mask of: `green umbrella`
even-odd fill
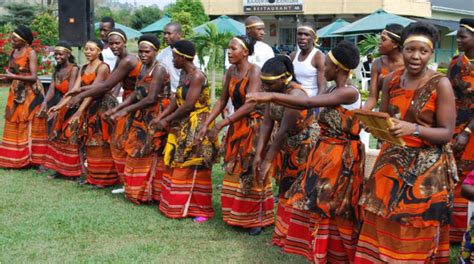
[[[154,33],[162,31],[167,24],[171,22],[171,18],[169,15],[165,14],[162,18],[147,26],[140,30],[141,33]]]
[[[212,23],[215,24],[219,32],[229,32],[235,35],[244,35],[245,33],[245,26],[244,24],[225,15],[223,15],[211,21],[199,26],[194,28],[194,31],[198,34],[205,34],[206,32],[205,30],[208,23]]]
[[[133,39],[138,38],[143,34],[138,31],[134,29],[118,23],[116,21],[115,24],[115,28],[123,30],[125,32],[126,36],[129,39]],[[98,22],[94,24],[95,28],[99,28],[99,22]]]
[[[337,20],[317,30],[317,36],[320,38],[332,37],[331,34],[335,31],[349,24],[351,24],[350,23],[342,19],[337,19]]]
[[[332,34],[337,35],[359,35],[367,33],[376,32],[380,32],[385,28],[387,24],[395,23],[404,26],[416,21],[404,17],[388,13],[381,9],[380,9],[375,12],[354,22],[339,29],[333,32]]]

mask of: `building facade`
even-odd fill
[[[379,9],[383,9],[387,12],[403,16],[420,17],[431,17],[431,3],[426,0],[229,0],[224,3],[219,0],[201,0],[207,14],[213,17],[219,16],[224,14],[242,22],[248,16],[253,15],[257,15],[265,21],[266,31],[265,41],[270,45],[287,46],[294,46],[296,39],[296,25],[300,23],[310,21],[316,24],[318,29],[332,22],[338,18],[342,18],[351,22],[356,20]]]

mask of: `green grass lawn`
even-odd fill
[[[213,205],[217,213],[213,219],[203,224],[194,224],[190,219],[180,220],[171,220],[161,215],[156,206],[137,206],[128,201],[121,195],[112,195],[109,190],[95,190],[86,186],[80,186],[73,182],[62,180],[48,180],[45,174],[40,174],[33,170],[0,170],[0,235],[0,263],[66,263],[70,262],[91,263],[151,263],[306,263],[305,258],[280,253],[277,247],[266,245],[271,239],[273,228],[267,228],[260,236],[251,237],[244,231],[224,225],[221,218],[219,188],[224,173],[217,164],[213,173],[214,185]],[[3,130],[3,111],[8,89],[0,89],[0,103],[1,115],[0,130]]]

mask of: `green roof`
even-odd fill
[[[320,39],[321,38],[331,37],[331,34],[335,31],[349,24],[351,24],[350,23],[342,19],[337,19],[337,20],[317,30],[317,35]]]
[[[387,24],[395,23],[404,26],[416,21],[404,17],[388,13],[381,9],[380,9],[375,12],[354,22],[339,29],[333,32],[334,35],[355,35],[381,31],[385,28]]]
[[[147,26],[140,30],[140,32],[145,33],[153,33],[163,31],[164,27],[169,23],[171,22],[171,18],[169,15],[165,14],[162,18]]]
[[[205,33],[205,29],[208,23],[212,23],[215,24],[219,32],[229,32],[235,35],[244,35],[245,33],[245,26],[244,24],[225,15],[223,15],[211,21],[199,26],[194,28],[194,31],[198,34],[203,34]]]
[[[132,28],[126,26],[119,23],[115,22],[115,28],[123,30],[125,32],[127,39],[133,39],[138,38],[143,34],[138,31]],[[100,21],[94,24],[94,25],[96,29],[99,28]]]

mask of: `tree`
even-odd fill
[[[135,29],[139,30],[161,18],[163,14],[163,12],[156,6],[145,7],[147,6],[138,9],[134,12],[131,18],[131,27]]]
[[[31,30],[38,33],[37,38],[41,39],[41,43],[48,46],[52,46],[56,44],[58,40],[58,20],[51,15],[47,12],[43,12],[34,18],[31,24]]]
[[[192,14],[185,11],[179,11],[181,12],[173,13],[171,17],[171,21],[179,23],[181,26],[182,34],[182,38],[187,39],[191,39],[194,34],[192,22]]]
[[[22,3],[11,3],[4,6],[7,11],[7,14],[0,16],[0,25],[3,25],[7,23],[11,23],[16,26],[21,24],[24,25],[29,25],[35,17],[39,9],[37,5],[26,4]]]
[[[115,11],[110,8],[106,6],[101,6],[96,9],[95,14],[95,21],[100,21],[104,16],[108,16],[114,19],[115,22],[118,23],[122,24],[126,26],[131,26],[131,20],[132,16],[130,16],[130,10],[126,9],[120,9],[117,11]]]
[[[197,0],[177,0],[175,4],[171,4],[165,7],[165,12],[172,15],[179,13],[183,11],[192,14],[191,21],[192,27],[198,26],[208,21],[209,21],[209,17],[205,14],[203,5],[202,5],[201,1]]]
[[[193,40],[196,46],[198,56],[202,65],[205,56],[209,56],[209,60],[207,69],[211,71],[211,102],[215,102],[215,91],[216,75],[216,71],[219,65],[223,63],[224,57],[224,50],[228,45],[228,43],[233,36],[231,33],[227,32],[222,33],[218,31],[217,27],[213,24],[209,23],[206,27],[204,34],[201,34],[194,37]]]
[[[117,16],[109,7],[103,6],[99,6],[101,7],[97,7],[94,13],[94,21],[99,21],[104,17],[106,16],[111,17],[115,20],[117,17]]]
[[[372,56],[376,57],[380,56],[379,51],[378,53],[378,48],[380,41],[380,35],[365,34],[363,37],[364,37],[364,39],[360,41],[357,45],[361,55],[366,56],[371,54]]]

